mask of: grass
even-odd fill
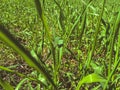
[[[0,81],[1,89],[19,90],[23,89],[24,90],[107,90],[111,89],[120,90],[120,84],[119,82],[120,78],[119,74],[120,70],[119,65],[120,60],[119,55],[120,40],[119,36],[120,24],[120,4],[119,0],[95,0],[78,0],[74,1],[70,0],[29,0],[25,1],[13,0],[2,0],[0,4],[0,12],[2,12],[0,15],[0,53],[0,61],[2,62],[0,65],[0,72],[2,73],[0,76]]]

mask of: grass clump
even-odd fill
[[[0,15],[0,48],[0,59],[3,63],[0,64],[0,72],[2,73],[0,76],[0,82],[1,88],[8,89],[8,88],[18,90],[20,89],[27,90],[25,89],[32,90],[81,90],[87,89],[94,90],[92,89],[99,90],[97,89],[104,90],[115,89],[120,90],[119,83],[119,60],[120,62],[119,53],[119,46],[120,40],[119,36],[120,24],[120,4],[119,0],[107,1],[109,0],[80,0],[73,1],[71,0],[26,0],[28,1],[20,0],[2,0],[0,4],[1,9],[0,10],[1,14]],[[11,78],[7,80],[7,76],[3,76],[5,75],[11,76]],[[14,75],[17,75],[17,81],[15,81]]]

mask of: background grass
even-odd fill
[[[110,88],[118,90],[120,89],[119,76],[120,69],[119,66],[119,43],[120,9],[120,0],[74,0],[76,1],[70,0],[41,0],[42,16],[38,14],[34,0],[1,0],[0,7],[0,24],[3,24],[21,45],[31,52],[31,54],[35,59],[39,58],[40,60],[48,71],[51,76],[51,78],[60,90],[77,90],[82,89],[80,90],[89,89],[89,90],[108,89],[109,90]],[[50,87],[45,87],[45,86],[25,78],[26,77],[17,77],[16,76],[17,80],[15,80],[14,74],[8,73],[4,71],[0,70],[2,78],[8,81],[12,86],[17,87],[17,85],[24,85],[24,90],[29,89],[29,90],[36,89],[36,90],[42,88],[46,90],[51,90],[54,88],[46,80],[41,74],[34,69],[30,67],[23,61],[22,57],[9,47],[2,41],[0,41],[0,65],[11,69],[21,73],[29,76],[36,77],[45,83]],[[8,79],[8,77],[4,75],[9,75],[12,77]],[[22,84],[19,83],[21,80]]]

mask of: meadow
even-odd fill
[[[1,0],[0,5],[0,90],[120,90],[120,43],[120,0]]]

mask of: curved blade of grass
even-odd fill
[[[58,7],[60,11],[59,14],[59,21],[60,29],[62,29],[64,35],[65,31],[65,26],[63,22],[64,20],[64,16],[65,18],[63,11],[63,10],[59,3],[55,0],[54,1],[55,3]]]
[[[28,78],[24,78],[24,79],[20,81],[18,85],[16,86],[15,90],[20,90],[21,86],[22,88],[22,83],[23,85],[25,81],[29,79]]]
[[[7,89],[11,90],[14,90],[14,87],[8,83],[9,82],[3,81],[0,77],[0,84],[4,89],[5,90],[9,90]]]
[[[45,33],[47,37],[47,38],[51,44],[52,40],[52,36],[49,29],[46,19],[46,18],[42,9],[41,4],[39,0],[34,0],[35,5],[38,13],[42,21],[43,25],[45,28]]]
[[[88,68],[92,59],[92,58],[95,48],[98,37],[100,27],[101,23],[101,21],[103,14],[106,1],[107,0],[103,0],[103,5],[101,13],[99,18],[98,21],[97,27],[95,33],[94,40],[92,45],[92,49],[89,53],[88,58],[86,65],[87,69]]]
[[[10,69],[3,66],[0,66],[0,69],[11,73],[14,73],[21,77],[28,78],[29,80],[36,81],[36,82],[41,84],[45,86],[47,86],[45,83],[40,80],[36,79],[37,78],[30,77],[26,75],[20,73]]]
[[[35,60],[36,59],[32,57],[29,51],[25,50],[25,49],[18,41],[17,43],[17,39],[16,41],[14,37],[13,39],[13,36],[7,31],[9,30],[7,30],[2,26],[0,24],[0,39],[5,42],[11,47],[24,58],[24,59],[29,65],[29,66],[33,67],[44,75],[53,86],[56,87],[56,86],[51,78],[51,76],[46,69],[47,68],[43,68],[41,63],[39,63]]]
[[[89,83],[98,82],[105,82],[106,80],[99,75],[95,73],[90,74],[88,75],[78,82],[78,84],[76,88],[76,90],[80,90],[81,85],[85,83]]]
[[[0,69],[11,73],[14,73],[22,77],[25,76],[23,74],[16,72],[15,71],[10,69],[3,66],[0,66]]]
[[[89,0],[89,1],[86,6],[82,12],[81,14],[80,12],[80,14],[75,22],[72,27],[70,31],[69,30],[69,35],[65,34],[64,38],[66,39],[66,43],[68,41],[70,36],[75,28],[78,24],[79,22],[86,10],[93,0]]]
[[[115,55],[115,63],[114,63],[114,67],[113,70],[111,71],[111,67],[110,67],[112,63],[112,61],[111,61],[112,59],[110,59],[110,65],[109,65],[109,75],[108,75],[108,78],[104,86],[104,89],[103,90],[106,90],[107,86],[110,80],[111,80],[112,75],[113,75],[116,69],[116,70],[120,62],[120,58],[119,58],[119,48],[120,48],[120,11],[119,11],[118,17],[117,17],[117,20],[116,20],[115,27],[114,27],[115,32],[114,32],[114,36],[112,40],[112,45],[113,47],[111,47],[112,50],[111,50],[111,56],[110,57],[112,58],[112,51],[114,50],[112,48],[114,48],[114,42],[115,42],[115,38],[117,35],[116,35],[119,32],[119,35],[118,35],[118,46],[117,46],[116,55]],[[111,71],[111,72],[110,71]]]
[[[79,46],[81,43],[82,37],[85,30],[86,22],[86,12],[85,15],[84,14],[83,19],[81,27],[81,31],[79,37]]]
[[[119,28],[120,28],[120,11],[119,12],[118,16],[117,17],[115,24],[114,24],[114,28],[113,28],[113,36],[110,39],[111,40],[111,46],[110,45],[109,68],[108,68],[108,75],[110,72],[111,71],[111,65],[112,65],[112,55],[113,55],[113,50],[114,50],[114,43],[115,43],[115,39],[116,38],[119,31]],[[120,10],[120,9],[119,9]]]

